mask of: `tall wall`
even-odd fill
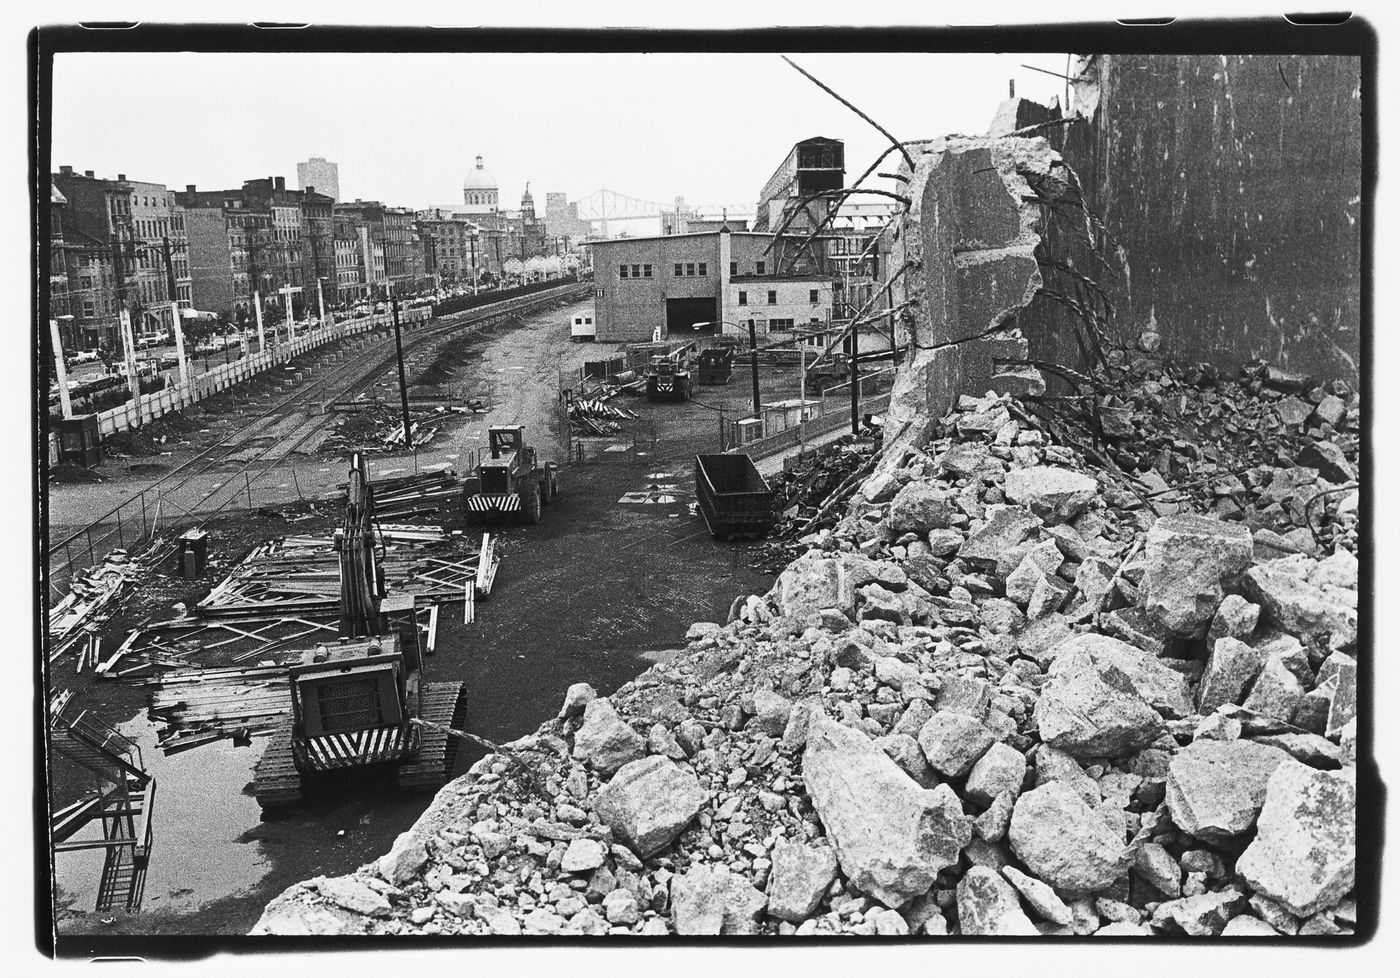
[[[1190,361],[1209,361],[1228,371],[1258,356],[1291,370],[1355,382],[1360,368],[1361,94],[1359,58],[1331,56],[1112,55],[1081,58],[1073,105],[1085,118],[1054,131],[1050,139],[1082,181],[1087,202],[1104,223],[1103,251],[1111,272],[1086,255],[1076,266],[1107,287],[1115,302],[1120,338],[1129,342],[1154,321],[1166,355]],[[1027,327],[1034,354],[1065,360],[1067,330],[1051,324],[1064,314],[1037,303],[1035,327]]]

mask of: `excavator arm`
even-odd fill
[[[383,634],[379,608],[382,590],[375,545],[373,494],[364,457],[355,452],[349,474],[344,521],[338,540],[340,576],[340,635],[346,639]]]

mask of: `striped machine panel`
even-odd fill
[[[411,727],[382,727],[361,731],[329,734],[308,738],[295,745],[307,769],[325,771],[351,766],[395,760],[414,747]]]
[[[468,511],[476,512],[518,512],[521,507],[520,498],[517,494],[499,495],[490,495],[479,494],[468,497],[466,501]]]

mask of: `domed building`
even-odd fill
[[[477,155],[475,159],[475,167],[468,173],[463,186],[464,212],[471,214],[496,214],[499,209],[499,190],[496,178],[484,167],[482,155]]]

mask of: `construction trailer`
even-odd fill
[[[698,366],[698,381],[700,385],[721,385],[729,383],[733,373],[735,358],[734,350],[730,347],[708,348],[700,352]]]
[[[597,329],[592,312],[576,314],[572,317],[570,337],[571,341],[595,341],[597,334]]]
[[[559,467],[557,462],[540,460],[535,449],[525,442],[523,426],[496,425],[488,429],[489,456],[481,459],[476,467],[465,476],[463,490],[465,511],[468,522],[511,514],[529,524],[537,524],[541,517],[541,507],[551,502],[559,492]]]
[[[455,758],[455,741],[446,730],[461,727],[466,704],[461,682],[426,683],[421,638],[412,594],[386,595],[380,562],[384,547],[376,540],[374,498],[363,455],[355,453],[350,470],[344,524],[334,537],[340,570],[339,641],[308,648],[288,670],[291,714],[274,736],[255,767],[254,794],[265,809],[299,803],[319,775],[370,767],[391,770],[402,789],[435,789],[448,781]]]

